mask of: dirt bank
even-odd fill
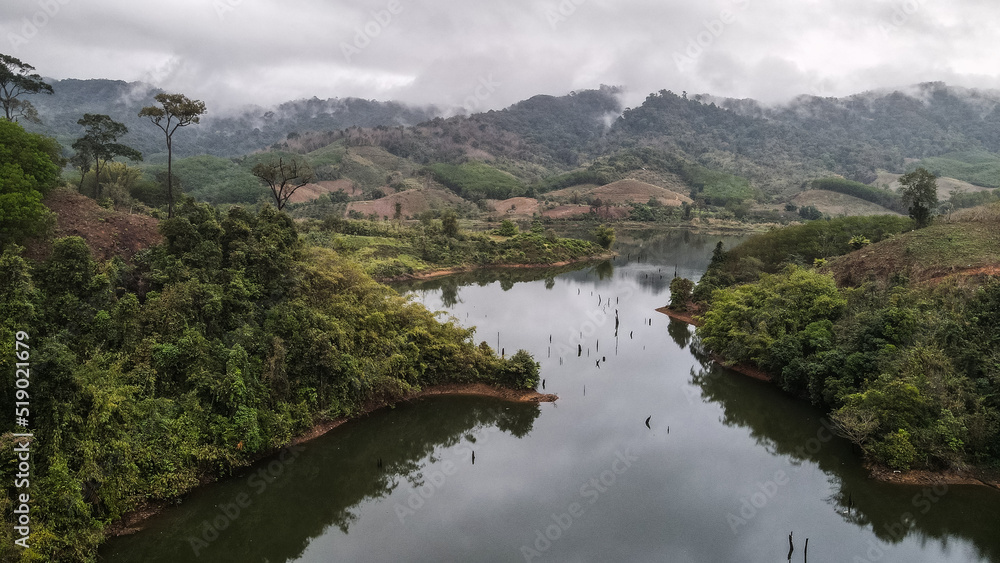
[[[559,397],[554,394],[545,394],[530,390],[522,390],[499,387],[482,383],[455,383],[432,386],[396,400],[379,399],[370,401],[355,417],[344,417],[320,423],[292,439],[285,447],[298,445],[323,435],[346,422],[365,416],[375,411],[398,403],[411,401],[430,396],[453,395],[485,396],[512,402],[555,402]],[[143,522],[156,515],[171,506],[182,503],[180,498],[143,503],[136,509],[127,513],[105,529],[105,538],[127,535],[143,530]],[[201,480],[199,486],[203,486],[219,480],[206,477]],[[251,464],[279,451],[275,450],[262,455]]]

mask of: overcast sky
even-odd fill
[[[140,80],[208,102],[209,111],[251,104],[267,105],[304,97],[359,97],[480,110],[500,108],[539,93],[559,95],[604,84],[625,86],[627,105],[638,105],[648,93],[666,89],[779,102],[804,93],[829,96],[938,80],[974,88],[1000,88],[1000,2],[989,0],[435,0],[0,0],[0,52],[20,58],[46,77]]]

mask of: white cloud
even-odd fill
[[[560,94],[605,83],[626,86],[631,106],[659,89],[779,101],[804,93],[839,95],[936,79],[971,87],[996,87],[1000,65],[993,22],[1000,20],[1000,5],[983,0],[861,0],[789,2],[785,0],[619,0],[517,0],[493,3],[417,0],[366,0],[359,2],[308,0],[156,0],[140,3],[123,0],[0,0],[5,19],[0,24],[0,52],[15,55],[52,78],[108,78],[146,81],[208,101],[210,109],[315,96],[390,99],[443,106],[463,106],[484,79],[498,84],[475,109],[499,108],[538,93]],[[679,67],[674,58],[695,45],[691,65]]]

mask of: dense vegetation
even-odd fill
[[[515,177],[483,163],[477,162],[468,162],[457,165],[453,165],[442,163],[433,164],[428,168],[439,182],[464,198],[475,201],[481,199],[506,199],[524,194],[524,187]]]
[[[937,156],[926,158],[920,161],[919,166],[927,168],[936,175],[957,178],[983,187],[1000,187],[1000,156],[982,149],[951,152]],[[912,165],[907,168],[914,169],[919,165]]]
[[[384,222],[341,219],[334,217],[312,224],[305,238],[312,244],[331,248],[357,259],[369,274],[379,279],[390,279],[428,271],[452,268],[515,265],[544,265],[567,261],[574,261],[600,255],[604,249],[597,244],[577,239],[561,238],[537,225],[529,231],[521,233],[514,223],[507,221],[509,229],[499,228],[497,236],[481,233],[462,232],[448,228],[449,217],[439,220],[426,216],[420,224],[410,227],[404,227]],[[606,241],[614,236],[612,231],[599,240]]]
[[[717,258],[694,294],[706,307],[698,333],[704,345],[730,361],[752,364],[772,374],[779,386],[831,411],[831,417],[845,436],[854,441],[873,462],[895,468],[962,468],[969,464],[992,465],[1000,463],[1000,371],[996,352],[1000,330],[1000,282],[994,277],[953,276],[934,284],[911,282],[903,267],[889,275],[864,279],[851,286],[838,286],[827,269],[813,270],[788,256],[811,256],[818,247],[823,259],[846,253],[854,245],[867,261],[896,263],[897,241],[915,237],[925,243],[906,245],[913,263],[924,262],[918,252],[935,252],[937,238],[963,242],[962,231],[987,229],[994,233],[1000,208],[993,208],[988,218],[931,227],[950,231],[929,234],[927,228],[867,247],[867,241],[836,241],[851,232],[876,240],[890,234],[889,223],[865,231],[858,225],[822,229],[823,220],[755,237]],[[903,221],[898,218],[878,218],[882,221]]]
[[[828,258],[845,254],[856,248],[859,240],[866,240],[866,244],[880,241],[913,228],[913,220],[896,216],[861,216],[812,221],[804,224],[782,228],[748,238],[743,243],[724,253],[718,252],[713,259],[712,265],[700,281],[695,291],[695,298],[701,301],[707,301],[715,289],[754,281],[763,273],[775,274],[788,265],[812,266],[817,260],[824,261]]]
[[[371,401],[391,401],[425,385],[447,382],[487,382],[532,389],[537,383],[537,365],[525,352],[500,360],[487,345],[473,345],[471,330],[437,321],[431,313],[370,279],[359,266],[332,250],[304,245],[289,217],[266,205],[254,214],[238,206],[225,212],[186,200],[175,217],[160,223],[166,242],[137,256],[132,265],[117,259],[95,263],[85,242],[76,236],[56,240],[50,257],[36,264],[22,257],[20,247],[7,246],[0,260],[5,282],[0,288],[5,314],[0,329],[4,358],[11,358],[15,330],[30,333],[32,371],[46,374],[31,384],[34,443],[32,548],[24,553],[25,560],[66,561],[91,560],[103,528],[144,501],[172,498],[206,479],[228,474],[281,445],[318,421],[356,414]],[[12,367],[0,394],[5,404],[13,404]],[[4,463],[0,478],[13,483],[14,463]],[[2,530],[4,550],[13,546],[10,526]],[[9,523],[12,507],[6,495],[0,502]],[[6,459],[13,456],[9,437],[3,444]],[[18,554],[7,550],[4,561],[17,560]]]
[[[35,134],[28,133],[16,123],[0,119],[0,246],[6,243],[21,240],[29,236],[41,234],[44,230],[49,212],[42,204],[42,197],[58,183],[61,160],[59,146],[51,139]]]

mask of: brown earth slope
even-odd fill
[[[162,238],[158,230],[159,220],[145,215],[131,214],[126,211],[109,210],[99,206],[95,201],[69,188],[57,188],[50,192],[42,202],[56,214],[56,225],[53,234],[55,238],[70,236],[80,236],[87,242],[95,259],[105,260],[117,255],[128,261],[139,250],[161,243]],[[27,246],[26,256],[35,259],[43,259],[50,254],[52,239],[31,241]]]

